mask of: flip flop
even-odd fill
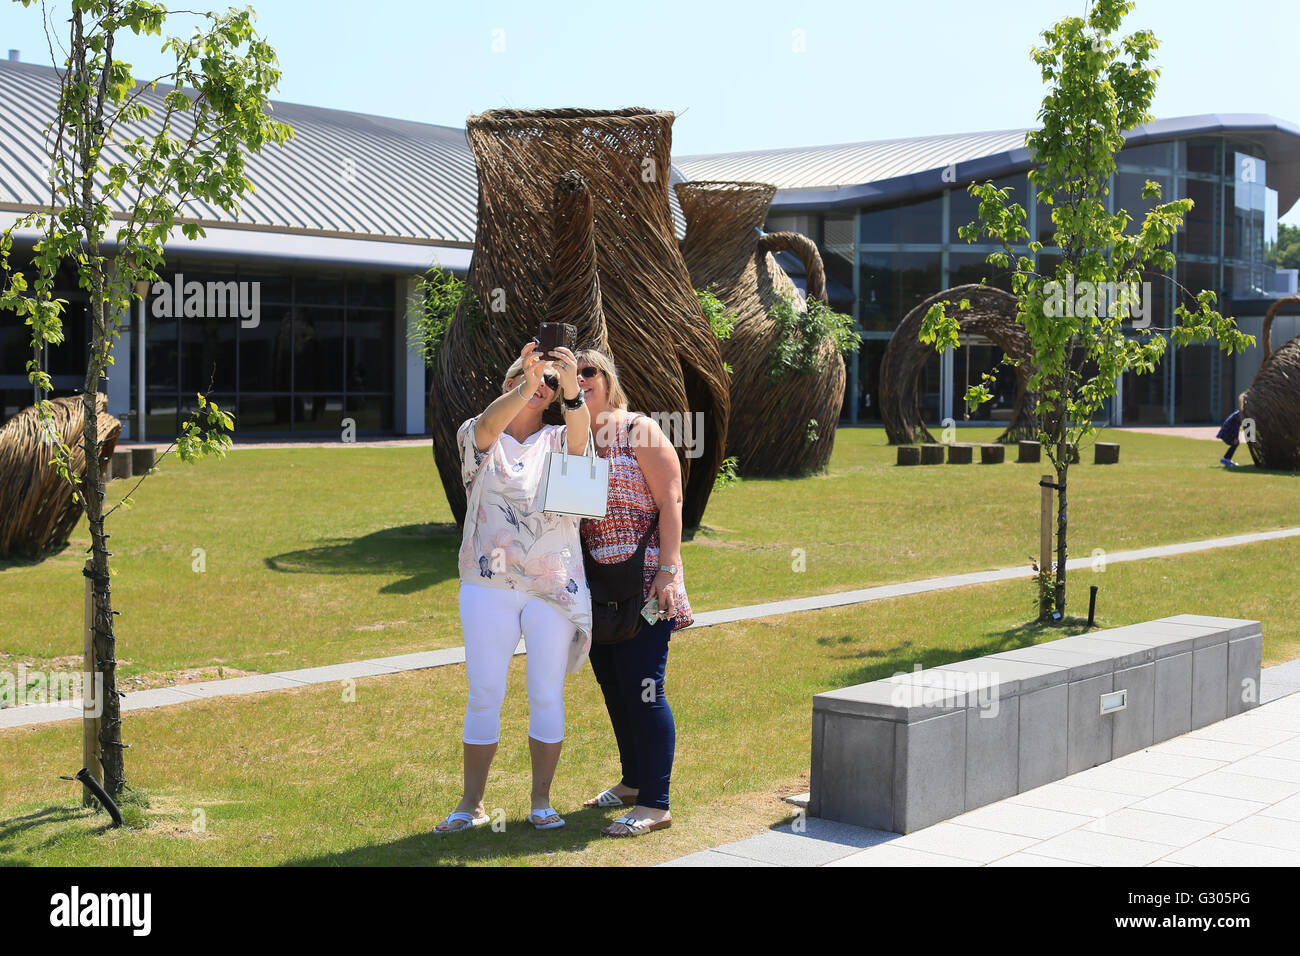
[[[594,798],[584,802],[583,806],[606,808],[624,806],[636,806],[636,797],[620,797],[611,788],[603,791]]]
[[[447,816],[442,825],[447,825],[448,829],[433,829],[434,833],[440,835],[459,832],[481,826],[490,823],[491,818],[487,814],[477,818],[468,812],[462,811],[454,811]],[[465,826],[450,827],[450,823],[463,822]]]
[[[671,818],[660,821],[653,821],[647,818],[633,818],[629,814],[612,821],[612,824],[622,824],[630,832],[624,833],[610,833],[606,830],[602,830],[603,835],[613,838],[635,837],[650,832],[669,828],[672,824]]]
[[[528,818],[530,823],[538,830],[545,830],[556,829],[565,826],[566,821],[552,808],[548,806],[542,809],[530,811]],[[538,823],[537,820],[544,820],[551,816],[555,816],[559,819],[555,822],[547,824]]]

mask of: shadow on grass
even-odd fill
[[[866,663],[840,671],[832,686],[837,688],[884,679],[901,672],[905,673],[985,656],[1087,632],[1086,619],[1070,617],[1060,624],[1044,625],[1035,620],[1002,630],[985,632],[983,642],[971,647],[957,649],[949,647],[918,647],[908,639],[888,648],[868,648],[841,655],[840,660],[876,659],[871,663]],[[854,639],[848,635],[818,638],[817,643],[825,646],[846,643]]]
[[[384,529],[355,539],[336,539],[320,546],[282,553],[263,559],[267,568],[281,573],[358,575],[375,574],[403,574],[405,578],[379,588],[380,594],[405,594],[417,592],[458,576],[457,557],[461,542],[461,530],[453,523],[407,525]]]
[[[19,835],[28,831],[86,818],[86,813],[82,809],[66,806],[47,806],[26,815],[0,820],[0,866],[32,866],[31,851],[51,846],[65,835],[61,831],[52,833],[37,847],[27,847],[28,855],[22,856],[14,855],[14,842]],[[105,814],[105,822],[98,832],[105,832],[111,823]]]
[[[506,818],[503,832],[494,832],[489,824],[467,831],[444,834],[429,832],[385,843],[317,855],[286,860],[283,866],[463,866],[480,862],[494,865],[527,864],[536,858],[562,852],[580,852],[592,844],[609,840],[599,832],[618,816],[620,812],[583,808],[565,814],[566,826],[557,830],[538,831],[522,818]]]

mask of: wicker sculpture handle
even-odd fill
[[[1295,302],[1300,303],[1300,295],[1288,295],[1274,301],[1267,311],[1262,327],[1261,338],[1262,336],[1263,355],[1261,366],[1270,360],[1272,354],[1271,345],[1271,330],[1275,316],[1282,305]]]
[[[827,301],[824,265],[816,244],[808,237],[796,232],[777,232],[763,235],[758,240],[757,249],[760,254],[787,251],[797,255],[803,263],[807,274],[807,295],[824,303]]]

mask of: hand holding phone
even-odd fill
[[[652,595],[641,610],[641,614],[648,624],[654,624],[661,620],[659,617],[659,604],[657,595]]]
[[[539,344],[538,349],[547,359],[555,357],[551,354],[557,347],[564,347],[572,351],[576,349],[576,326],[566,323],[556,323],[544,322],[540,324],[537,337]]]

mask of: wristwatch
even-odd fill
[[[675,576],[680,569],[678,565],[665,565],[661,564],[657,567],[660,572],[665,571]]]

